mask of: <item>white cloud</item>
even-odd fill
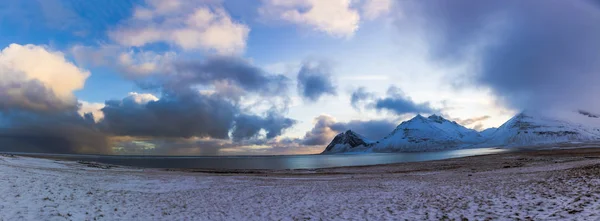
[[[73,92],[83,88],[86,80],[91,74],[87,71],[79,68],[70,62],[66,60],[63,53],[57,51],[53,51],[43,46],[11,44],[0,52],[0,93],[3,97],[0,100],[0,108],[21,108],[40,111],[45,110],[54,110],[72,107],[76,106],[76,100]]]
[[[176,53],[172,52],[166,52],[161,54],[150,51],[136,51],[129,49],[125,49],[119,46],[113,45],[104,45],[97,47],[91,47],[79,45],[75,45],[70,50],[78,64],[97,66],[109,66],[116,69],[127,77],[141,77],[166,71],[169,67],[170,62],[176,57]]]
[[[131,46],[140,47],[148,44],[162,42],[175,45],[185,50],[194,50],[199,49],[216,52],[220,54],[229,54],[242,52],[246,46],[246,42],[250,29],[246,25],[234,21],[225,10],[201,0],[173,0],[169,1],[147,0],[145,6],[139,6],[135,7],[133,16],[114,30],[109,32],[109,36],[118,43],[124,46]]]
[[[145,104],[151,101],[155,101],[160,100],[155,96],[153,95],[148,93],[144,93],[130,92],[128,96],[122,100],[130,102],[129,101],[133,102],[137,104]]]
[[[263,0],[263,4],[258,10],[261,15],[268,19],[279,19],[300,25],[307,26],[319,31],[324,32],[337,37],[344,37],[351,36],[359,27],[360,16],[358,12],[351,7],[351,0]]]
[[[383,15],[387,14],[391,10],[393,2],[393,0],[365,0],[363,3],[361,10],[362,10],[362,13],[366,19],[371,19],[369,20],[375,19]]]
[[[79,101],[80,106],[78,112],[81,116],[83,116],[87,113],[91,113],[94,117],[94,121],[97,122],[104,118],[104,113],[100,110],[105,107],[105,103],[92,103],[84,101]]]
[[[118,63],[121,67],[127,73],[138,75],[147,75],[162,71],[168,68],[168,65],[175,55],[173,52],[168,52],[163,54],[159,54],[152,52],[135,52],[131,50],[127,52],[121,52],[118,57]]]

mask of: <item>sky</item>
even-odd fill
[[[405,1],[383,0],[173,0],[169,1],[153,0],[23,0],[0,2],[0,149],[5,151],[69,153],[182,155],[263,155],[320,153],[336,134],[351,128],[371,139],[380,139],[393,130],[398,124],[419,114],[437,114],[476,130],[499,126],[519,111],[527,109],[553,109],[599,111],[600,74],[600,2],[593,0],[563,0],[501,1],[457,0]]]

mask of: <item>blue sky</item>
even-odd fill
[[[98,151],[95,145],[83,144],[76,139],[61,137],[75,145],[68,152],[137,153],[142,150],[160,154],[279,154],[320,152],[324,144],[308,145],[305,141],[318,130],[325,141],[339,132],[340,125],[395,125],[418,114],[439,114],[478,130],[498,126],[520,109],[558,106],[557,99],[574,107],[596,108],[571,97],[575,92],[592,87],[577,87],[596,67],[582,63],[587,59],[559,59],[541,52],[556,50],[578,58],[577,49],[588,57],[595,57],[596,32],[585,27],[594,23],[596,11],[582,9],[590,2],[583,0],[567,6],[556,0],[540,8],[535,0],[530,4],[497,3],[489,7],[469,0],[462,0],[450,5],[442,1],[429,2],[381,0],[292,0],[288,1],[194,0],[131,0],[89,1],[67,0],[25,0],[0,2],[0,66],[10,81],[0,83],[0,92],[10,94],[0,110],[6,122],[27,122],[15,116],[48,116],[48,128],[57,127],[53,120],[61,119],[93,131],[102,131],[92,136],[107,144]],[[566,82],[564,96],[546,97],[547,85]],[[578,11],[580,16],[560,21],[550,16],[555,6],[566,12]],[[580,66],[581,76],[565,78],[563,72],[554,74],[553,70],[571,70]],[[521,56],[529,61],[537,66],[517,66],[513,59]],[[85,123],[85,113],[93,113],[93,124]],[[120,124],[128,119],[138,119],[144,123]],[[582,32],[580,38],[558,34]],[[523,13],[532,8],[540,12],[535,14]],[[547,42],[553,44],[535,45],[526,42]],[[548,79],[542,84],[535,83],[534,79]],[[24,125],[13,123],[7,130]],[[539,25],[557,24],[536,30]],[[22,85],[17,90],[10,85]],[[391,105],[377,105],[384,101]]]

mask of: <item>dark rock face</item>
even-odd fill
[[[363,145],[363,146],[367,146],[369,145],[362,137],[358,135],[354,132],[350,130],[347,130],[346,132],[338,134],[326,148],[325,147],[324,153],[329,152],[338,144],[347,145],[352,148],[357,147]]]
[[[529,121],[533,118],[522,113],[520,113],[513,118],[515,119],[514,121],[510,127],[513,128],[517,128],[520,130],[529,130],[534,129],[542,127],[531,122]]]

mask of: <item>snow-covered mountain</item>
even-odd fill
[[[480,135],[477,131],[470,129],[464,127],[455,122],[447,120],[440,116],[432,115],[426,118],[420,115],[418,115],[412,119],[402,123],[386,137],[378,141],[371,141],[351,131],[347,131],[336,136],[332,142],[326,148],[324,153],[355,152],[388,152],[411,151],[423,151],[449,149],[457,148],[471,145],[483,142],[486,139]]]
[[[420,115],[418,115],[412,119],[401,123],[392,133],[381,140],[374,145],[373,151],[378,152],[416,151],[434,150],[451,149],[483,142],[484,138],[476,131],[462,126],[455,122],[447,120],[440,116],[432,115],[426,118]]]
[[[600,139],[600,115],[580,110],[581,111],[544,113],[525,111],[518,114],[498,128],[492,128],[479,132],[465,127],[453,121],[447,120],[440,116],[432,115],[426,118],[420,115],[402,123],[393,130],[389,135],[378,141],[372,141],[350,130],[337,135],[322,153],[360,152],[408,152],[442,150],[481,147],[507,147],[526,146],[555,143],[592,141]]]
[[[490,128],[489,128],[479,132],[480,135],[485,138],[491,138],[496,131],[498,129],[494,127]]]
[[[490,135],[489,140],[477,146],[521,146],[545,144],[556,143],[590,141],[600,139],[600,129],[596,126],[600,126],[600,120],[594,115],[587,112],[571,112],[555,113],[551,114],[527,111],[518,114],[509,120],[497,129]]]

